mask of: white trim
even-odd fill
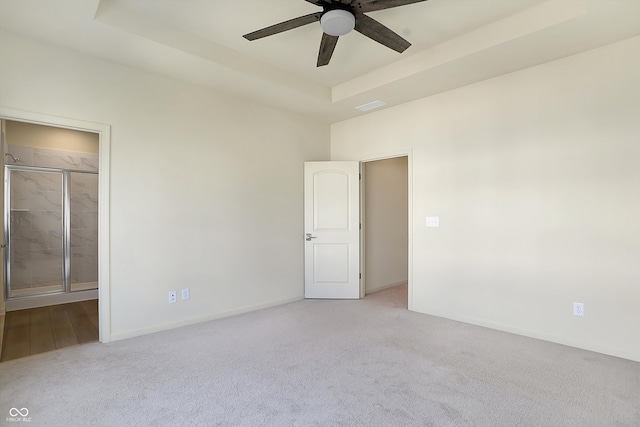
[[[413,155],[411,147],[370,156],[367,156],[356,159],[363,163],[400,157],[407,157],[408,179],[407,185],[408,197],[408,265],[408,309],[414,312],[413,305],[413,251],[412,247],[413,225],[412,217],[413,211],[412,205],[413,197]],[[363,279],[361,285],[363,290],[365,287],[364,260],[364,256],[361,260],[361,269],[363,272]],[[361,221],[364,227],[363,209],[361,209]]]
[[[163,331],[196,324],[255,311],[304,300],[303,296],[285,299],[272,301],[271,302],[243,307],[215,314],[197,317],[176,322],[166,323],[145,328],[138,329],[115,334],[111,336],[113,341],[121,340]]]
[[[99,247],[98,262],[99,266],[98,277],[99,287],[98,291],[99,299],[99,338],[101,342],[111,342],[110,313],[110,233],[109,229],[110,219],[110,185],[110,125],[54,116],[38,113],[12,109],[0,106],[0,118],[4,119],[91,132],[97,133],[99,137],[99,222],[98,229]]]
[[[407,284],[407,281],[400,281],[398,282],[392,283],[380,286],[374,289],[372,289],[365,293],[367,294],[367,295],[398,286]]]
[[[365,214],[366,208],[365,204],[366,172],[366,162],[359,162],[360,172],[360,197],[359,201],[360,205],[360,209],[359,213],[360,217],[360,228],[359,232],[360,240],[360,261],[359,265],[360,269],[360,280],[359,287],[360,285],[359,295],[360,299],[365,298],[366,294],[366,271],[365,267],[366,253],[366,219]]]
[[[482,327],[531,338],[568,346],[583,350],[591,351],[616,357],[630,360],[640,362],[640,354],[631,352],[630,351],[606,345],[599,345],[593,342],[589,343],[579,340],[558,336],[524,328],[514,327],[510,325],[499,322],[474,317],[453,315],[436,312],[420,312],[420,313],[453,321],[464,323],[478,327]]]

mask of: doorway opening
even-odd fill
[[[2,145],[4,177],[4,290],[6,317],[3,342],[3,361],[48,350],[54,342],[54,348],[62,348],[71,342],[98,340],[97,309],[98,287],[98,191],[99,139],[96,133],[67,129],[11,120],[2,120]],[[81,333],[82,339],[63,338],[64,332],[82,330],[83,326],[91,331]],[[65,304],[94,300],[93,304]],[[46,310],[36,310],[42,307],[51,307]],[[64,307],[79,308],[70,311]],[[43,334],[45,330],[56,333]]]
[[[1,158],[3,162],[4,182],[2,189],[3,234],[2,290],[0,294],[0,344],[9,339],[23,347],[19,352],[28,354],[91,341],[110,342],[109,259],[109,161],[110,127],[106,125],[16,110],[0,107],[0,121],[2,125]],[[6,329],[15,326],[21,331],[17,342],[13,333],[5,335]],[[53,331],[53,335],[38,333],[44,330]],[[46,336],[41,343],[38,336]]]
[[[98,279],[98,134],[15,121],[3,120],[4,175],[5,191],[4,207],[5,277],[5,296],[8,310],[46,305],[50,305],[51,299],[43,298],[54,294],[59,296],[55,302],[68,302],[84,299],[97,299]]]
[[[408,155],[362,162],[362,199],[361,203],[362,233],[362,246],[363,296],[375,293],[386,298],[396,300],[404,306],[408,308],[409,254],[409,168]]]

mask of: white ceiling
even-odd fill
[[[311,24],[249,43],[242,35],[270,25],[321,10],[304,0],[0,0],[0,29],[76,50],[94,56],[214,88],[252,101],[309,115],[326,122],[335,122],[364,114],[353,107],[378,99],[394,105],[563,57],[640,34],[640,0],[432,0],[368,14],[410,41],[413,45],[401,55],[355,32],[341,36],[329,66],[315,67],[321,35],[319,24]]]

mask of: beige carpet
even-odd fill
[[[28,408],[31,425],[79,426],[174,425],[235,426],[640,426],[640,364],[621,359],[406,311],[406,286],[384,290],[359,301],[333,301],[307,300],[243,315],[108,344],[88,344],[0,364],[0,422],[18,425],[6,420],[12,408]]]

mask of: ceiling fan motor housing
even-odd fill
[[[320,22],[323,32],[331,36],[341,36],[347,34],[355,28],[355,16],[349,11],[341,9],[334,9],[326,12],[321,16]]]

